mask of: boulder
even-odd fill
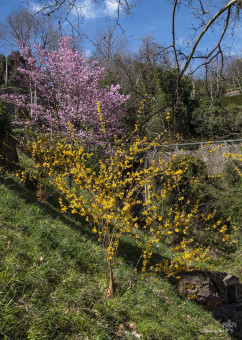
[[[223,280],[223,282],[225,286],[226,291],[225,292],[225,299],[227,304],[237,302],[238,298],[238,292],[240,284],[239,282],[239,278],[233,275],[227,275]]]
[[[185,272],[179,273],[180,278],[175,280],[175,282],[179,291],[186,296],[201,305],[206,309],[210,311],[213,311],[217,309],[225,303],[225,295],[226,289],[223,280],[226,276],[226,273],[214,273],[206,271],[193,271],[191,272]]]

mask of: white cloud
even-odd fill
[[[112,16],[117,12],[118,8],[118,3],[116,1],[106,0],[105,1],[105,11],[106,15],[111,16]]]
[[[28,7],[30,12],[34,14],[35,13],[37,13],[42,10],[43,7],[39,4],[38,4],[35,2],[34,1],[30,1],[29,4],[29,6]]]
[[[90,49],[86,49],[84,53],[85,53],[85,55],[87,58],[91,56],[92,52]]]
[[[104,0],[104,3],[101,5],[96,3],[92,0],[84,0],[76,3],[76,8],[73,8],[72,13],[73,15],[77,15],[77,14],[81,15],[85,17],[85,19],[94,19],[107,16],[112,16],[116,13],[118,6],[117,2],[114,0]]]
[[[84,0],[84,1],[77,3],[77,7],[72,9],[74,10],[71,12],[76,15],[76,14],[80,14],[86,18],[87,19],[94,19],[98,17],[98,12],[96,7],[92,0]]]

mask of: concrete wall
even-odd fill
[[[206,144],[201,148],[197,150],[186,150],[185,148],[179,147],[179,151],[173,150],[175,151],[162,152],[162,156],[165,161],[169,161],[175,154],[180,155],[191,155],[202,160],[206,163],[209,175],[214,175],[219,174],[222,172],[225,165],[228,160],[224,156],[224,154],[232,153],[236,154],[237,153],[241,153],[242,143],[238,143],[236,144],[228,144],[226,147],[221,144]],[[152,159],[157,157],[157,152],[150,152],[148,158],[150,163]]]

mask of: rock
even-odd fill
[[[201,305],[206,309],[212,312],[222,306],[225,301],[225,292],[226,290],[223,282],[223,278],[226,277],[226,273],[213,273],[206,271],[194,271],[190,272],[185,272],[179,273],[180,278],[176,282],[179,291],[186,296]]]
[[[225,297],[226,303],[232,303],[237,302],[238,298],[238,288],[240,284],[239,283],[239,278],[235,276],[231,275],[227,275],[223,280],[223,282],[225,286],[226,291],[225,292]]]
[[[239,90],[234,90],[227,92],[223,95],[226,97],[236,96],[241,94],[241,91]],[[241,4],[240,5],[242,9],[242,0],[239,0]]]
[[[233,336],[233,338],[242,340],[242,284],[239,283],[239,279],[235,276],[220,272],[198,271],[193,271],[191,272],[183,272],[179,273],[180,279],[172,279],[172,283],[175,283],[179,291],[196,302],[201,305],[206,309],[213,312],[213,317],[218,320],[219,320],[223,328],[227,330],[229,334]]]

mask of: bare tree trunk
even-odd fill
[[[30,115],[32,119],[33,113],[32,105],[33,103],[33,97],[32,84],[30,79],[30,83],[29,87],[30,85],[29,91],[30,89],[30,102],[31,104]]]
[[[107,293],[107,297],[109,298],[113,298],[116,289],[116,285],[118,285],[114,282],[113,269],[112,260],[109,259],[109,254],[106,253],[106,257],[108,273],[109,277],[109,287]]]
[[[195,99],[196,93],[195,82],[193,78],[192,80],[192,91],[191,95],[192,99]]]
[[[8,82],[8,57],[6,57],[6,61],[5,76],[5,86],[7,86]]]
[[[34,98],[34,103],[37,107],[37,91],[36,86],[35,84]]]
[[[210,86],[210,94],[211,104],[213,107],[214,102],[213,87],[212,77],[211,74],[209,78]]]
[[[216,67],[216,84],[217,96],[218,96],[220,91],[219,86],[219,77],[218,62],[216,58],[216,65],[215,63]]]

